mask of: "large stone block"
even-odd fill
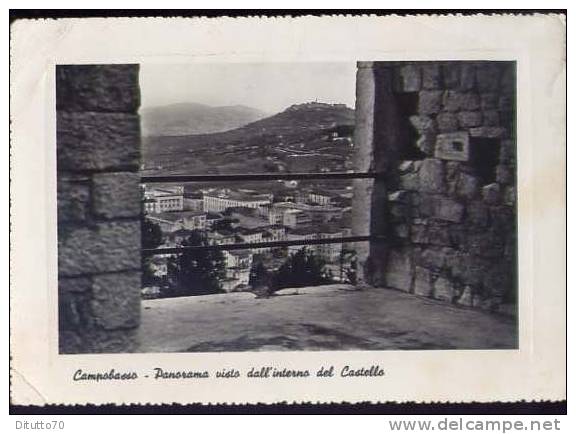
[[[443,102],[444,111],[445,110],[449,112],[464,111],[474,111],[480,109],[480,100],[478,94],[471,92],[462,92],[449,90],[444,93]]]
[[[460,63],[454,62],[449,62],[442,65],[443,87],[447,89],[454,89],[460,87],[460,73],[461,75],[460,67]]]
[[[516,214],[512,207],[503,205],[504,206],[494,206],[490,207],[491,224],[494,230],[498,231],[504,236],[515,229],[516,219]]]
[[[116,173],[93,174],[93,210],[95,215],[106,218],[125,217],[130,217],[139,216],[141,212],[141,195],[139,185],[140,179],[138,173],[124,172]]]
[[[482,227],[486,227],[489,223],[489,211],[487,206],[483,203],[479,201],[474,201],[469,203],[467,209],[467,221],[471,224],[475,226]]]
[[[427,63],[422,66],[422,89],[435,90],[441,88],[442,80],[441,69],[439,64],[430,63],[430,64]]]
[[[486,291],[490,296],[494,296],[502,298],[516,291],[514,275],[515,275],[515,271],[511,263],[500,261],[499,263],[494,265],[491,269],[486,272],[484,276],[483,285]]]
[[[488,229],[484,231],[469,233],[467,241],[467,251],[476,256],[496,260],[502,257],[504,253],[505,240],[500,232]]]
[[[59,233],[58,246],[59,276],[70,276],[126,270],[134,270],[140,268],[141,229],[139,220],[129,221],[100,223],[91,227],[73,227],[65,228]]]
[[[60,175],[57,184],[57,199],[58,223],[73,221],[82,221],[86,219],[90,211],[90,187],[87,182],[77,181],[64,179]]]
[[[430,297],[432,294],[432,273],[428,269],[421,267],[417,266],[415,267],[414,288],[414,294],[426,297]]]
[[[496,109],[498,108],[499,94],[495,92],[488,92],[486,93],[482,93],[480,96],[481,102],[481,106],[482,110],[487,110]]]
[[[483,92],[494,91],[498,90],[500,83],[500,68],[498,63],[490,62],[484,62],[477,65],[476,70],[476,78],[477,84],[479,91]]]
[[[428,244],[428,233],[427,226],[425,225],[415,224],[416,225],[412,225],[410,233],[411,235],[411,241],[416,244]]]
[[[407,204],[398,202],[391,202],[389,205],[389,210],[392,221],[396,222],[403,221],[407,220],[410,216],[410,208]]]
[[[410,120],[420,136],[417,141],[416,146],[427,155],[432,155],[434,151],[434,146],[437,130],[435,121],[427,115],[420,115],[418,116],[411,116]]]
[[[436,131],[434,120],[430,116],[424,115],[414,115],[409,118],[411,123],[414,127],[420,134],[427,131]]]
[[[504,93],[510,94],[514,94],[516,91],[516,62],[507,62],[506,64],[502,65],[501,70],[502,68],[500,83],[500,91]]]
[[[393,228],[394,234],[397,237],[401,239],[406,239],[410,237],[410,230],[408,225],[403,223],[401,224],[395,224]]]
[[[449,247],[451,244],[450,227],[446,225],[440,224],[433,222],[428,227],[428,242],[432,245],[441,246],[445,246]]]
[[[516,151],[514,141],[510,140],[502,140],[500,148],[499,161],[502,164],[515,164],[515,159]]]
[[[108,330],[111,329],[130,328],[135,327],[139,324],[140,316],[140,301],[141,277],[139,272],[128,272],[124,273],[117,273],[97,275],[93,277],[93,299],[91,304],[94,317],[94,321],[96,325]]]
[[[129,353],[135,351],[137,347],[137,333],[136,329],[105,330],[105,329],[95,327],[85,330],[64,330],[59,333],[59,348],[61,354],[85,354],[108,353]]]
[[[113,65],[56,65],[56,100],[57,110],[72,111],[119,112],[136,113],[140,104],[140,92],[138,80],[139,65]]]
[[[83,276],[81,277],[69,277],[71,278],[64,277],[60,277],[58,281],[59,292],[70,293],[83,292],[87,292],[91,291],[92,287],[92,281],[91,277]]]
[[[492,265],[491,262],[485,259],[468,253],[459,252],[452,255],[447,258],[447,266],[450,271],[452,276],[465,284],[476,286],[481,285],[485,274]]]
[[[421,88],[421,73],[420,68],[416,65],[411,64],[405,66],[400,69],[400,90],[404,92],[418,92]]]
[[[455,296],[455,292],[454,285],[447,278],[443,277],[438,277],[433,284],[433,297],[436,299],[448,302],[452,302]]]
[[[440,159],[447,160],[461,161],[464,162],[468,161],[470,157],[470,149],[468,133],[466,132],[455,132],[451,133],[438,134],[436,138],[435,157]]]
[[[454,224],[450,225],[450,242],[452,246],[459,249],[465,247],[466,243],[467,234],[467,230],[465,224],[461,223],[462,224]]]
[[[417,260],[418,264],[424,267],[432,270],[439,271],[445,268],[449,264],[450,260],[455,254],[455,250],[448,247],[429,246],[422,249],[419,254]]]
[[[482,113],[478,111],[464,111],[459,113],[458,114],[458,119],[460,128],[465,128],[476,127],[482,124]]]
[[[451,112],[443,112],[437,115],[436,120],[438,131],[442,133],[447,133],[454,132],[458,130],[458,118],[456,114]]]
[[[90,307],[90,294],[85,292],[69,292],[60,290],[58,296],[58,321],[60,330],[76,330],[88,328],[92,326],[92,315]]]
[[[431,193],[441,193],[445,192],[446,188],[444,177],[444,169],[443,162],[437,159],[430,158],[423,160],[418,174],[419,178],[419,187],[421,191]]]
[[[418,203],[414,205],[418,210],[418,216],[423,218],[423,224],[426,222],[425,217],[434,217],[437,195],[428,194],[424,193],[420,193],[418,197]]]
[[[499,126],[500,124],[500,119],[499,112],[496,110],[487,110],[482,113],[482,124],[485,126]]]
[[[514,206],[516,203],[516,187],[514,186],[509,186],[505,188],[504,197],[504,203],[509,206]]]
[[[57,158],[58,170],[68,170],[72,171],[85,170],[139,170],[140,140],[139,115],[112,113],[99,113],[89,112],[83,113],[57,112]]]
[[[420,186],[418,173],[412,173],[411,172],[400,175],[399,182],[399,187],[405,190],[415,191],[419,190]]]
[[[434,198],[433,208],[433,212],[432,216],[437,219],[456,223],[461,222],[463,217],[464,211],[464,205],[463,205],[455,200],[443,196],[439,196]]]
[[[511,170],[509,166],[500,164],[501,165],[497,165],[496,170],[496,181],[501,184],[509,184],[513,183],[514,177],[513,171]]]
[[[423,132],[421,136],[418,139],[416,143],[417,148],[427,156],[433,156],[435,147],[436,133],[433,131],[429,131],[427,132]]]
[[[413,276],[412,267],[412,261],[410,253],[408,249],[397,250],[399,249],[390,252],[386,269],[385,278],[387,286],[393,288],[402,290],[411,293]]]
[[[456,183],[456,190],[455,192],[457,196],[468,200],[474,199],[479,193],[480,181],[476,176],[469,174],[465,172],[461,172],[458,177]]]
[[[500,138],[505,137],[507,132],[505,128],[501,127],[482,126],[482,127],[471,128],[469,131],[471,137],[494,138]]]
[[[475,89],[476,85],[476,74],[475,67],[472,63],[466,62],[462,62],[460,72],[460,89],[467,91]]]
[[[515,110],[515,99],[513,95],[501,95],[499,99],[498,105],[498,109],[502,112],[514,112]]]
[[[442,91],[432,90],[424,90],[419,93],[418,112],[425,115],[431,114],[435,114],[440,112],[442,107],[443,93]]]
[[[483,199],[486,204],[495,205],[500,203],[501,197],[501,189],[499,183],[493,183],[488,185],[487,185],[482,188],[482,195]]]

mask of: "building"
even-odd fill
[[[240,250],[223,250],[225,262],[227,268],[251,268],[253,256],[249,249],[242,249]]]
[[[300,202],[296,203],[286,202],[278,202],[269,207],[263,207],[268,213],[268,220],[271,225],[280,224],[292,228],[309,225],[315,223],[325,223],[342,218],[343,209],[335,206],[315,205]]]
[[[338,261],[342,253],[342,243],[330,243],[328,244],[319,244],[315,246],[315,251],[324,261],[329,262],[333,262]],[[325,240],[330,239],[338,239],[343,237],[343,232],[335,227],[326,225],[326,226],[318,228],[318,234],[317,239],[321,239]]]
[[[201,194],[192,194],[186,193],[183,197],[183,204],[185,210],[193,211],[197,211],[199,212],[204,210],[203,203],[203,199]]]
[[[250,191],[234,191],[223,189],[218,192],[208,192],[203,194],[203,210],[206,212],[222,212],[230,208],[238,207],[249,208],[256,208],[272,203],[272,194],[262,194]]]
[[[240,238],[242,242],[249,243],[259,243],[263,242],[263,237],[265,230],[263,227],[259,228],[255,228],[249,229],[251,228],[237,227],[237,233]]]
[[[231,251],[223,251],[226,267],[226,277],[221,281],[222,289],[227,292],[231,292],[236,290],[240,290],[249,286],[250,274],[253,258],[253,254],[248,250],[233,250]]]
[[[322,206],[329,206],[333,204],[333,202],[339,195],[332,193],[323,191],[315,190],[317,191],[312,191],[308,193],[307,199],[308,203],[312,204],[316,204]]]
[[[272,225],[281,224],[283,224],[283,217],[285,209],[282,209],[271,205],[267,207],[262,207],[259,209],[264,209],[267,213],[268,222]]]
[[[220,231],[215,231],[207,232],[208,243],[211,245],[227,245],[236,243],[236,236],[234,232],[230,231],[222,230],[218,230]]]
[[[312,240],[317,240],[338,239],[342,237],[342,231],[336,227],[331,225],[326,225],[322,226],[309,226],[290,230],[286,238],[293,241]],[[288,247],[288,253],[293,254],[302,249],[305,248],[310,252],[316,255],[326,262],[334,262],[339,260],[342,250],[342,243],[329,243],[325,244],[297,245]]]
[[[190,231],[194,230],[198,230],[202,231],[206,229],[207,225],[207,216],[203,212],[185,211],[180,212],[176,212],[160,213],[147,216],[149,220],[160,225],[162,232],[167,233],[173,232],[182,229]]]
[[[312,220],[309,214],[301,210],[295,209],[288,209],[283,212],[282,224],[287,227],[294,228],[305,225],[310,224]]]
[[[267,241],[271,241],[273,242],[280,241],[284,241],[286,238],[286,227],[282,225],[271,225],[267,227],[265,227],[265,230],[268,234]]]
[[[144,188],[144,207],[146,213],[160,213],[174,211],[181,211],[184,209],[183,186],[158,187],[150,188],[145,185]]]
[[[316,229],[309,227],[304,227],[306,228],[291,229],[287,232],[286,239],[290,241],[316,240]],[[290,245],[287,250],[289,255],[292,255],[305,248],[310,251],[313,251],[314,247],[313,245]]]

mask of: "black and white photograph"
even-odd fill
[[[59,300],[59,345],[60,353],[381,350],[514,349],[518,346],[516,208],[516,64],[512,61],[425,61],[343,63],[254,63],[91,65],[56,65]]]
[[[95,406],[127,411],[142,405],[161,410],[171,406],[260,406],[264,412],[302,405],[406,405],[558,402],[566,398],[566,157],[566,21],[560,13],[432,15],[273,15],[108,17],[17,20],[11,27],[10,148],[10,361],[11,401],[18,406]]]

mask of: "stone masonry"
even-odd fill
[[[61,65],[56,68],[57,141],[58,256],[59,300],[59,348],[62,353],[128,352],[135,347],[136,330],[140,321],[140,226],[141,204],[139,189],[140,143],[140,125],[137,111],[140,103],[137,65]]]
[[[371,266],[375,271],[373,284],[386,286],[422,296],[471,307],[511,314],[516,312],[517,271],[516,256],[515,62],[469,62],[376,62],[372,64],[375,83],[373,165],[384,177],[380,190],[386,191],[386,215],[379,224],[386,234],[386,254],[371,258]],[[396,143],[392,144],[379,139],[379,130],[385,130],[388,137],[395,130]],[[386,157],[384,164],[379,162],[379,154]]]

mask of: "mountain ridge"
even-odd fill
[[[281,112],[228,131],[205,134],[151,137],[143,137],[143,152],[145,167],[151,174],[202,173],[216,174],[221,173],[263,173],[287,171],[291,172],[348,170],[350,166],[351,146],[351,139],[354,126],[354,110],[342,104],[334,104],[310,102],[291,106]]]
[[[140,110],[142,129],[142,136],[175,136],[216,133],[234,129],[266,117],[268,114],[252,107],[241,105],[215,106],[198,103],[174,103],[169,105],[147,107]]]

